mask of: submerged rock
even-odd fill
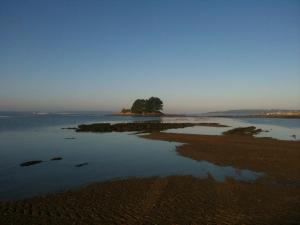
[[[41,163],[42,162],[44,161],[40,160],[33,160],[31,161],[27,161],[20,164],[21,167],[29,166]]]
[[[75,165],[75,167],[80,167],[88,165],[88,163],[86,162],[84,163],[83,163]]]
[[[60,157],[55,157],[50,160],[53,161],[62,160],[64,158]]]
[[[73,140],[77,138],[74,137],[68,137],[66,138],[63,139]]]

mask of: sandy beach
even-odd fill
[[[221,165],[251,170],[265,173],[262,177],[254,182],[240,182],[229,178],[224,182],[217,182],[210,176],[206,179],[200,179],[190,176],[174,176],[163,178],[158,177],[125,179],[93,184],[83,188],[63,193],[47,195],[14,202],[0,202],[0,224],[129,224],[278,224],[299,224],[300,218],[300,141],[283,141],[266,138],[255,138],[250,135],[229,135],[215,136],[165,133],[155,132],[141,137],[157,140],[170,141],[185,143],[177,147],[178,154],[197,160],[206,160]]]

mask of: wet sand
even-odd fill
[[[226,166],[230,165],[240,169],[249,169],[254,171],[266,173],[266,177],[279,179],[296,181],[300,183],[300,141],[286,141],[267,138],[256,138],[249,135],[240,134],[226,135],[202,135],[156,132],[148,135],[141,136],[144,138],[167,141],[179,142],[184,144],[177,147],[177,151],[180,155],[198,160],[204,160],[212,162],[218,165]]]
[[[252,183],[235,181],[229,178],[224,183],[214,181],[210,176],[206,179],[200,179],[189,176],[175,176],[164,178],[153,177],[149,178],[134,178],[123,180],[112,181],[90,185],[80,189],[64,193],[54,194],[16,202],[0,203],[0,224],[110,224],[163,224],[167,225],[203,224],[278,224],[282,225],[300,224],[300,141],[282,141],[265,138],[254,138],[248,135],[231,135],[217,136],[165,133],[156,132],[142,137],[158,140],[171,141],[185,143],[177,148],[178,154],[198,160],[207,160],[220,165],[228,165],[243,169],[249,169],[259,172],[264,172],[265,176]]]

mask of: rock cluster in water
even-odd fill
[[[149,122],[133,122],[131,123],[116,123],[118,124],[103,123],[87,124],[89,125],[84,124],[80,125],[76,129],[77,132],[127,132],[134,131],[145,132],[160,131],[170,129],[182,128],[196,126],[202,126],[221,127],[225,127],[227,126],[216,123],[171,123]]]
[[[264,130],[260,129],[256,129],[256,127],[254,126],[250,126],[248,127],[242,127],[236,128],[223,132],[224,135],[245,135],[252,136],[258,134]]]
[[[20,164],[21,167],[31,166],[34,165],[44,162],[45,162],[47,161],[37,160],[30,160],[32,161],[27,161]],[[54,157],[49,160],[51,161],[56,161],[61,160],[64,158],[60,157]]]
[[[20,164],[21,167],[31,166],[37,164],[38,164],[46,161],[38,160],[30,160],[32,161],[27,161]],[[85,163],[76,164],[75,167],[79,167],[86,166],[90,163],[87,162],[83,162]],[[50,161],[56,161],[64,159],[61,157],[53,157],[55,158],[51,158]]]

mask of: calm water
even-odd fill
[[[246,118],[242,119],[222,118],[196,118],[195,121],[200,122],[215,122],[226,125],[231,127],[220,128],[212,127],[192,127],[176,129],[171,129],[164,132],[179,133],[195,134],[216,135],[221,135],[223,132],[233,128],[240,127],[254,126],[268,132],[262,132],[255,136],[260,137],[269,137],[281,140],[300,140],[300,119],[290,119],[268,118]],[[188,118],[187,121],[190,121],[194,118]],[[185,121],[184,118],[179,121]]]
[[[0,200],[12,200],[24,198],[46,193],[58,192],[78,187],[92,182],[131,177],[135,177],[179,175],[191,175],[204,178],[209,174],[217,180],[221,182],[230,177],[238,180],[251,182],[263,174],[258,171],[239,170],[229,166],[225,167],[218,166],[206,161],[197,161],[177,155],[175,149],[180,143],[147,140],[130,133],[77,133],[72,130],[63,130],[62,127],[75,126],[81,123],[100,122],[127,122],[145,120],[152,120],[157,118],[107,116],[101,113],[61,115],[35,115],[26,113],[20,114],[0,114]],[[187,118],[164,118],[162,122],[198,121],[220,122],[227,125],[236,126],[248,124],[254,124],[258,127],[263,126],[263,130],[267,127],[273,131],[265,134],[285,138],[295,133],[300,138],[300,127],[299,120],[288,120],[278,122],[279,120],[262,121],[256,120],[252,121],[246,120]],[[174,132],[199,133],[210,134],[219,134],[226,128],[194,127],[174,130],[169,131]],[[39,164],[27,167],[20,167],[19,163],[30,160],[44,160]],[[54,157],[63,157],[61,161],[50,161]],[[88,165],[80,167],[74,166],[81,163],[88,163]]]

